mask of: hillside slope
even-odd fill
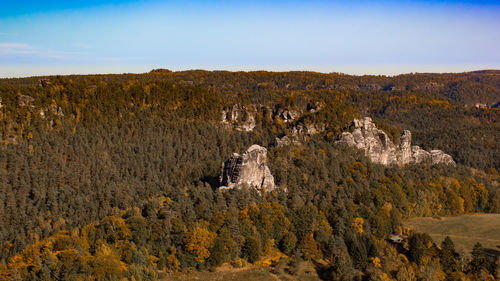
[[[420,216],[451,215],[475,212],[500,213],[499,169],[500,165],[500,109],[471,106],[470,102],[490,104],[499,99],[500,75],[493,73],[419,74],[390,77],[295,72],[283,73],[259,72],[156,71],[145,74],[40,77],[0,80],[0,278],[40,279],[119,278],[156,279],[158,270],[176,271],[212,268],[226,262],[257,262],[279,251],[293,265],[300,259],[325,262],[329,278],[340,279],[387,275],[397,279],[398,272],[411,271],[421,277],[438,272],[452,274],[440,262],[440,250],[435,247],[416,257],[427,237],[412,235],[418,242],[400,250],[383,240],[393,234],[403,234],[403,219]],[[334,143],[353,120],[369,115],[397,146],[402,130],[412,130],[414,143],[425,149],[440,149],[451,155],[458,166],[420,164],[383,166],[372,162],[362,151]],[[254,143],[267,148],[267,162],[276,187],[273,191],[260,193],[250,188],[223,191],[219,189],[222,163],[236,152],[243,152]],[[496,274],[495,267],[485,263],[483,267],[461,273],[480,280],[483,273]],[[456,84],[469,86],[452,88]]]

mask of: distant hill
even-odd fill
[[[489,74],[496,75],[500,74],[500,70],[480,70],[476,71],[469,72],[471,73],[482,74]]]

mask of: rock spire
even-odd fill
[[[269,191],[275,189],[274,179],[267,164],[267,150],[263,147],[255,144],[250,146],[244,154],[240,155],[235,153],[227,160],[222,165],[222,171],[220,179],[220,188],[225,189],[239,188],[245,186],[252,187],[260,191],[263,190]]]

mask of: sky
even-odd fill
[[[42,1],[0,0],[0,77],[22,77],[38,75],[103,73],[143,73],[155,68],[178,70],[196,69],[245,71],[256,70],[282,71],[301,70],[355,74],[378,74],[391,75],[414,72],[460,72],[483,69],[500,69],[500,1],[397,1],[393,0],[379,1],[346,0],[342,1],[261,1],[227,1],[223,0],[197,1],[68,0],[64,1],[46,0]]]

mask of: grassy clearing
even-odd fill
[[[215,272],[210,272],[206,271],[187,273],[173,273],[169,275],[161,274],[165,276],[160,276],[160,281],[185,281],[192,280],[215,281],[238,281],[242,280],[251,281],[255,280],[264,281],[275,281],[279,280],[288,281],[315,281],[320,280],[317,273],[314,265],[310,262],[301,262],[295,266],[292,271],[285,264],[272,267],[264,267],[251,265],[240,268],[234,268],[228,264],[217,268]]]
[[[446,236],[451,236],[457,250],[462,250],[468,254],[472,249],[475,243],[480,242],[486,248],[500,250],[500,214],[475,214],[473,215],[464,215],[452,217],[442,217],[436,218],[432,217],[414,218],[405,222],[405,227],[409,227],[415,231],[428,233],[439,246]]]

